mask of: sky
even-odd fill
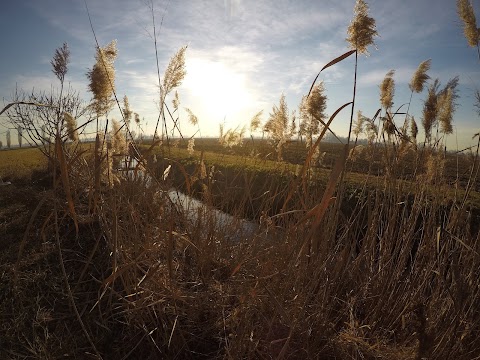
[[[96,45],[86,9],[87,4],[98,43],[103,46],[116,38],[118,51],[116,63],[116,93],[120,99],[127,95],[133,111],[140,115],[142,128],[148,134],[153,134],[159,111],[159,94],[151,6],[155,17],[158,56],[161,78],[170,59],[180,47],[186,46],[186,76],[178,91],[180,99],[180,126],[184,136],[218,136],[220,123],[226,128],[248,127],[251,118],[263,109],[262,119],[264,123],[283,93],[290,110],[297,110],[302,96],[308,92],[313,80],[323,65],[350,49],[346,40],[348,26],[352,19],[355,0],[88,0],[14,0],[3,0],[0,15],[0,40],[2,44],[0,59],[0,99],[2,108],[12,100],[15,89],[42,91],[51,91],[60,85],[52,72],[50,62],[56,49],[66,41],[72,54],[66,80],[87,101],[91,100],[86,72],[93,67]],[[460,78],[458,106],[454,115],[454,133],[448,137],[448,148],[462,148],[473,144],[472,135],[479,131],[480,119],[474,108],[474,91],[480,84],[480,63],[475,50],[469,47],[464,37],[462,23],[456,14],[456,0],[367,0],[371,16],[375,19],[379,36],[375,40],[376,46],[369,48],[370,56],[359,56],[356,110],[361,110],[365,116],[372,117],[379,107],[379,86],[388,70],[395,69],[395,87],[394,109],[409,102],[410,94],[408,84],[417,66],[427,58],[433,62],[428,75],[444,84],[456,75]],[[353,97],[354,56],[323,71],[318,80],[324,82],[328,116]],[[347,136],[351,109],[344,109],[333,121],[332,129],[339,135]],[[425,92],[413,96],[410,112],[421,124],[421,110],[426,96]],[[8,120],[3,114],[0,118],[0,139],[4,145]],[[199,119],[198,127],[190,126],[185,108],[189,108]],[[474,0],[474,10],[480,20],[480,0]],[[121,119],[119,110],[114,108],[108,118]]]

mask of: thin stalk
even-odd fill
[[[409,112],[410,107],[413,96],[413,91],[412,89],[411,93],[406,113],[403,127],[404,127],[405,130],[407,128],[407,124]]]
[[[353,121],[355,104],[356,94],[357,80],[358,58],[358,51],[355,51],[355,56],[354,79],[353,90],[351,112],[349,130],[347,144],[345,148],[343,156],[345,157],[345,164],[349,153],[349,151],[351,134],[353,125]],[[337,198],[335,202],[334,210],[335,218],[335,223],[337,223],[339,214],[340,204],[341,204],[344,191],[344,181],[346,169],[348,167],[344,166],[341,172],[339,182],[339,186]]]
[[[161,84],[161,78],[160,73],[158,52],[157,39],[157,31],[156,29],[155,18],[153,0],[151,0],[151,5],[150,7],[152,15],[152,23],[154,35],[153,34],[154,39],[154,43],[156,63],[158,82],[159,87],[160,107],[160,112],[156,123],[155,130],[153,136],[152,142],[154,145],[159,124],[162,119],[164,123],[162,127],[162,141],[165,133],[166,135],[166,122],[164,114],[164,107],[165,99],[167,94],[164,94]],[[163,15],[160,24],[160,29],[163,23],[164,17]]]
[[[347,144],[345,148],[345,152],[344,156],[346,157],[348,156],[351,138],[351,134],[353,125],[353,121],[355,105],[356,94],[357,82],[358,57],[358,51],[355,51],[355,61],[354,74],[353,93],[352,100],[351,113],[349,129]],[[343,192],[343,183],[345,172],[346,167],[343,168],[340,180],[341,188],[340,195],[340,199]]]
[[[354,78],[353,95],[352,100],[351,115],[349,128],[348,139],[347,145],[349,146],[350,145],[350,141],[353,123],[354,112],[355,104],[356,92],[357,82],[357,78],[358,58],[358,51],[356,51],[355,54],[355,63]]]

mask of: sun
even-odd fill
[[[185,87],[195,99],[198,105],[202,107],[203,112],[208,114],[212,119],[220,121],[243,111],[251,105],[251,96],[247,88],[245,75],[237,73],[222,63],[198,58],[189,60],[186,65],[187,71],[187,75],[184,83]]]

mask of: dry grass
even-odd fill
[[[113,188],[103,185],[96,210],[88,209],[88,195],[76,191],[89,177],[70,176],[80,233],[76,236],[75,225],[61,189],[34,196],[47,198],[27,236],[28,240],[18,270],[14,268],[15,256],[5,259],[2,266],[2,357],[31,357],[55,359],[66,355],[84,357],[96,350],[102,357],[187,358],[357,358],[375,359],[450,358],[471,359],[479,349],[478,274],[480,263],[476,215],[457,205],[445,206],[444,196],[427,197],[427,185],[413,196],[403,196],[402,183],[386,176],[384,186],[373,190],[360,187],[355,200],[348,206],[325,208],[315,227],[294,215],[279,223],[267,216],[258,231],[246,241],[232,242],[226,239],[236,228],[219,229],[209,212],[193,221],[189,213],[171,204],[164,191],[170,187],[169,179],[151,182],[142,177],[120,177],[120,183]],[[313,193],[295,192],[293,204],[300,210],[316,206]],[[289,188],[277,186],[269,189],[272,197],[279,196]],[[2,193],[6,201],[12,201],[20,189]],[[243,190],[246,199],[253,193],[246,177]],[[204,195],[214,191],[214,183],[204,182]],[[12,241],[6,252],[14,255],[19,243]],[[89,174],[78,162],[75,174]],[[12,223],[7,231],[12,239],[16,229]],[[61,263],[56,240],[57,228],[60,241]],[[76,306],[84,328],[73,311],[72,304]],[[66,270],[67,288],[62,273],[62,263]],[[58,220],[54,220],[54,203],[58,209]],[[17,284],[11,283],[16,270]],[[237,207],[246,206],[247,202],[238,202]]]
[[[315,151],[338,111],[355,103],[355,98],[332,115],[299,165],[274,162],[264,154],[255,158],[195,151],[196,143],[191,142],[192,157],[186,149],[171,149],[166,141],[142,149],[133,144],[118,151],[102,132],[89,153],[65,143],[58,132],[50,156],[49,187],[0,186],[0,229],[3,235],[0,271],[0,358],[43,358],[246,359],[473,359],[480,353],[480,269],[480,235],[478,210],[468,205],[478,184],[478,151],[468,165],[468,181],[463,190],[450,187],[437,160],[424,168],[424,159],[443,159],[439,145],[410,148],[413,167],[408,174],[402,162],[408,137],[394,125],[388,139],[376,138],[357,156],[369,170],[351,189],[347,173],[357,163],[348,158],[350,148],[346,144],[322,176],[311,175],[320,169],[313,162]],[[362,53],[371,44],[376,31],[365,2],[358,0],[355,19],[349,31],[350,41]],[[31,161],[44,166],[38,159],[33,160],[34,148],[2,152],[1,175],[10,180],[20,176],[32,177],[32,172],[20,173],[18,163]],[[258,222],[245,232],[241,221],[220,223],[210,205],[218,206],[235,215],[254,213]],[[189,195],[200,197],[207,206],[190,211],[168,196],[171,187],[181,187]],[[112,156],[123,156],[127,152],[138,159],[138,165],[127,172],[112,166]],[[90,76],[103,73],[101,51]],[[171,74],[184,72],[180,51]],[[173,75],[164,86],[169,92],[181,80]],[[102,109],[111,103],[110,96],[95,99]],[[356,50],[331,61],[324,69],[352,55]],[[375,129],[375,118],[365,120]],[[112,138],[121,133],[117,123]],[[223,165],[214,172],[211,165]]]

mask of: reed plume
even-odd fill
[[[294,112],[291,117],[292,122],[290,122],[289,115],[288,107],[286,101],[285,95],[282,93],[278,106],[274,105],[269,117],[266,123],[264,124],[263,131],[268,133],[273,142],[276,144],[277,156],[278,160],[282,160],[282,152],[283,146],[287,141],[293,134],[293,126],[289,125],[294,123]]]
[[[165,96],[173,89],[179,86],[183,80],[186,74],[185,65],[185,52],[187,47],[185,46],[178,50],[176,54],[172,57],[165,71],[163,81],[163,92]]]
[[[243,140],[245,135],[245,127],[240,128],[242,129],[235,128],[237,129],[230,129],[224,134],[222,138],[221,143],[224,147],[228,147],[231,148],[234,146],[240,146],[243,144]]]
[[[354,18],[348,28],[348,36],[346,40],[350,43],[350,47],[357,50],[357,53],[369,55],[367,47],[374,44],[374,37],[379,35],[376,29],[376,24],[374,19],[368,15],[369,6],[362,0],[357,0],[354,10]]]
[[[378,132],[378,126],[371,120],[367,118],[365,118],[369,120],[366,123],[365,129],[367,137],[368,144],[371,145],[373,144],[377,136]]]
[[[130,108],[128,97],[125,95],[123,99],[123,106],[124,104],[123,110],[122,108],[125,123],[128,125],[130,122],[131,121],[133,112],[132,111]]]
[[[358,137],[363,131],[364,124],[367,118],[364,116],[363,115],[361,110],[357,111],[357,119],[352,130],[352,133],[356,136],[354,137]]]
[[[476,19],[473,7],[469,0],[457,0],[457,11],[459,15],[463,22],[464,28],[464,35],[468,42],[469,46],[474,47],[478,47],[480,40],[480,31],[477,27]]]
[[[431,59],[428,59],[419,64],[418,68],[417,69],[413,75],[409,85],[410,90],[413,92],[419,93],[423,91],[426,81],[431,78],[430,77],[427,73],[427,72],[430,68],[431,64]]]
[[[63,113],[64,117],[64,121],[66,125],[67,133],[69,139],[73,141],[78,141],[78,137],[77,124],[76,120],[70,113],[66,112]]]
[[[116,41],[114,40],[103,48],[98,47],[95,57],[96,61],[92,69],[87,72],[87,76],[89,80],[89,91],[93,93],[93,101],[92,105],[98,116],[105,115],[111,108],[113,104],[112,96],[115,90],[115,71],[114,64],[117,54]]]
[[[445,134],[451,134],[453,131],[452,123],[453,119],[454,104],[453,101],[453,93],[452,89],[448,88],[445,92],[441,93],[438,98],[438,120],[440,125],[441,131]]]
[[[428,89],[427,99],[425,100],[423,109],[422,114],[423,115],[422,120],[422,124],[425,132],[425,136],[428,141],[431,137],[431,132],[432,128],[436,122],[438,113],[437,100],[437,90],[439,85],[439,81],[440,80],[436,79],[433,84],[430,85]]]
[[[395,70],[390,70],[385,76],[383,81],[381,85],[380,86],[380,101],[382,105],[386,110],[390,109],[393,105],[393,100],[395,89],[395,83],[393,77]]]
[[[185,108],[185,110],[188,114],[189,121],[192,125],[197,126],[198,124],[198,118],[189,108]]]
[[[177,111],[178,111],[180,103],[179,96],[177,91],[175,91],[174,97],[172,101],[173,109],[174,107],[174,112]]]
[[[55,50],[54,58],[50,62],[53,68],[52,71],[59,80],[63,83],[66,74],[68,70],[68,65],[70,53],[67,43],[63,43],[62,47]]]
[[[324,93],[325,90],[322,82],[312,88],[310,95],[303,96],[299,106],[299,113],[300,119],[299,130],[299,134],[306,136],[306,147],[309,148],[312,144],[314,135],[317,135],[320,131],[320,124],[325,124],[326,115],[325,112],[327,105],[327,97]]]
[[[257,130],[260,126],[261,122],[261,117],[263,113],[263,110],[261,110],[253,116],[250,122],[250,132],[252,133]]]
[[[115,154],[126,154],[127,150],[127,144],[125,139],[126,137],[124,131],[122,131],[120,124],[117,120],[113,119],[112,120],[111,140],[111,144],[112,152]]]
[[[310,94],[307,99],[306,105],[308,114],[312,116],[316,121],[321,123],[325,121],[326,116],[325,112],[327,105],[327,97],[324,93],[325,89],[322,82],[314,86]]]

